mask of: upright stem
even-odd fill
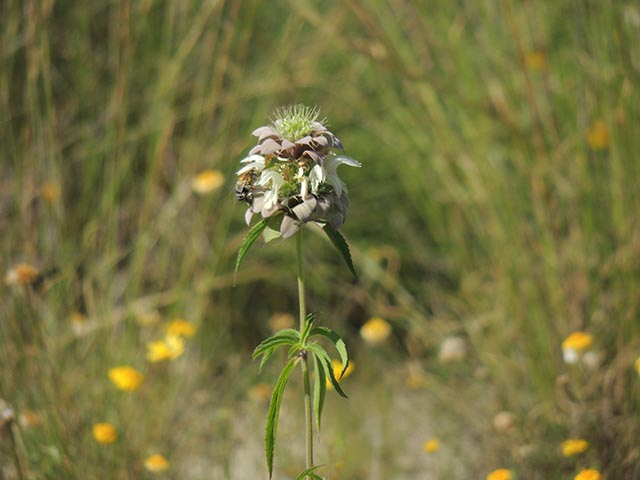
[[[312,410],[310,386],[308,363],[308,359],[305,351],[302,357],[302,369],[304,392],[304,402],[306,433],[306,469],[313,467],[313,433]],[[302,261],[302,229],[296,234],[297,268],[298,289],[299,297],[300,323],[300,332],[302,333],[305,325],[306,317],[305,291]]]

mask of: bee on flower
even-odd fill
[[[341,165],[360,167],[360,162],[340,153],[343,149],[342,143],[326,126],[326,120],[319,120],[319,110],[301,105],[282,107],[275,112],[272,124],[258,128],[252,134],[258,138],[258,143],[249,152],[248,156],[241,161],[242,167],[237,171],[236,198],[248,204],[245,220],[249,224],[254,214],[259,214],[264,218],[273,218],[280,221],[279,232],[282,238],[289,238],[299,230],[302,224],[312,221],[328,224],[337,231],[345,221],[349,202],[347,186],[337,175],[337,168]]]

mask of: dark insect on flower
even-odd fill
[[[251,204],[253,198],[254,186],[254,182],[258,174],[256,170],[249,170],[240,175],[237,180],[235,188],[236,198],[239,201],[243,201],[247,203]]]

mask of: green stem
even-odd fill
[[[302,357],[302,369],[304,392],[304,403],[306,431],[306,469],[313,467],[313,432],[312,409],[308,362],[306,351]],[[302,230],[300,230],[296,236],[297,266],[298,291],[299,297],[300,321],[300,332],[302,333],[305,325],[306,317],[305,292],[304,279],[302,261]]]

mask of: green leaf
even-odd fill
[[[283,329],[272,336],[262,341],[254,350],[252,356],[254,359],[263,353],[263,351],[272,346],[277,346],[285,344],[293,345],[300,340],[300,335],[298,331],[291,329]]]
[[[318,465],[320,466],[315,466],[307,469],[300,473],[296,478],[296,480],[303,480],[308,477],[313,479],[316,480],[323,480],[322,477],[321,477],[314,473],[313,472],[321,467],[323,465]]]
[[[281,237],[281,233],[277,230],[271,228],[267,226],[263,233],[262,232],[263,240],[267,243],[273,240]]]
[[[290,375],[294,368],[299,357],[295,357],[290,359],[283,369],[275,385],[270,404],[266,429],[265,436],[265,446],[266,460],[270,479],[272,478],[273,468],[273,462],[279,416],[283,395]]]
[[[321,418],[326,392],[326,373],[324,364],[319,360],[318,356],[314,355],[313,354],[315,376],[314,385],[314,409],[316,420],[316,424],[318,431],[320,431],[321,425]]]
[[[301,342],[304,344],[309,335],[312,326],[315,320],[315,314],[313,313],[309,313],[306,317],[303,331],[301,335]]]
[[[255,241],[261,234],[267,226],[266,220],[262,219],[251,228],[245,237],[239,250],[236,262],[235,271],[236,274],[249,249]]]
[[[311,330],[310,336],[316,336],[316,335],[325,337],[333,343],[340,356],[342,363],[342,370],[340,376],[341,378],[347,368],[349,360],[347,351],[346,346],[344,342],[339,335],[330,329],[325,327],[316,327]]]
[[[296,330],[290,329],[283,329],[271,337],[268,338],[259,344],[255,349],[251,357],[255,359],[262,355],[263,356],[260,363],[259,370],[260,371],[278,347],[286,345],[297,345],[299,341],[300,335]]]
[[[355,278],[357,279],[358,277],[353,264],[351,256],[349,247],[345,239],[339,231],[333,229],[329,224],[324,224],[323,229],[335,247],[339,252],[342,256],[347,266]]]
[[[325,372],[328,373],[329,378],[334,388],[339,395],[345,398],[349,398],[347,396],[340,386],[338,381],[335,376],[331,359],[326,351],[318,344],[313,343],[306,346],[306,349],[311,352],[316,356],[318,356],[320,361],[324,364],[325,368]]]

